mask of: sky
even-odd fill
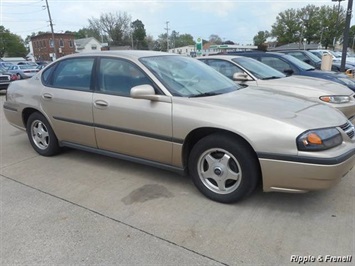
[[[215,34],[225,41],[230,40],[236,43],[245,45],[253,43],[253,37],[260,31],[271,30],[271,26],[276,22],[276,18],[279,13],[291,8],[302,8],[310,4],[318,6],[329,5],[338,5],[338,2],[319,0],[223,0],[217,1],[211,0],[86,0],[47,0],[55,33],[78,30],[89,25],[88,19],[99,18],[101,14],[125,12],[131,17],[133,23],[137,18],[142,21],[146,29],[146,33],[156,39],[160,34],[165,33],[168,25],[169,35],[173,29],[180,34],[191,34],[195,40],[199,37],[208,40],[210,35]],[[45,0],[0,0],[0,25],[2,25],[12,33],[19,35],[24,39],[33,32],[44,31],[50,31],[49,18]],[[346,9],[349,1],[344,1],[340,4]],[[355,24],[352,19],[351,25]]]

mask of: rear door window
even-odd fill
[[[284,72],[284,70],[291,69],[293,68],[289,65],[289,64],[282,60],[278,58],[272,57],[261,57],[261,59],[260,61],[276,69],[281,72]]]
[[[96,58],[77,58],[73,59],[69,59],[61,61],[54,67],[54,66],[44,72],[43,77],[43,81],[49,85],[53,87],[69,89],[75,90],[88,91],[92,90],[91,85],[92,71],[95,59]]]

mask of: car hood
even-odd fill
[[[338,83],[329,80],[309,77],[303,76],[290,76],[290,77],[268,80],[257,80],[258,85],[261,86],[267,87],[286,93],[294,94],[295,95],[310,98],[319,98],[319,96],[332,95],[352,95],[354,92],[347,87]]]
[[[344,73],[339,72],[325,71],[315,70],[312,70],[308,71],[304,71],[300,72],[300,75],[305,76],[314,77],[318,78],[327,79],[341,84],[346,86],[352,90],[355,91],[355,82],[344,74]]]
[[[237,115],[242,116],[254,123],[259,119],[271,119],[301,127],[305,129],[338,126],[346,123],[347,119],[341,112],[324,104],[311,101],[278,93],[271,89],[260,87],[249,86],[249,87],[232,92],[215,96],[190,98],[189,105],[198,105],[206,110],[207,113],[212,110],[212,116],[218,116],[225,112],[228,116]]]

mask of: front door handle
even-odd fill
[[[105,101],[101,100],[96,100],[94,103],[95,106],[98,107],[107,107],[108,105],[109,104]]]

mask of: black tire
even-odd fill
[[[43,156],[52,156],[57,154],[61,151],[58,142],[58,140],[49,123],[45,117],[41,113],[36,112],[31,114],[27,122],[26,128],[28,137],[30,142],[32,146],[36,152]]]
[[[215,201],[225,203],[231,203],[236,202],[247,196],[255,190],[257,184],[260,179],[260,168],[259,163],[252,149],[243,141],[235,137],[224,134],[217,133],[208,136],[200,140],[192,149],[188,163],[189,171],[194,183],[201,193],[207,197]]]

